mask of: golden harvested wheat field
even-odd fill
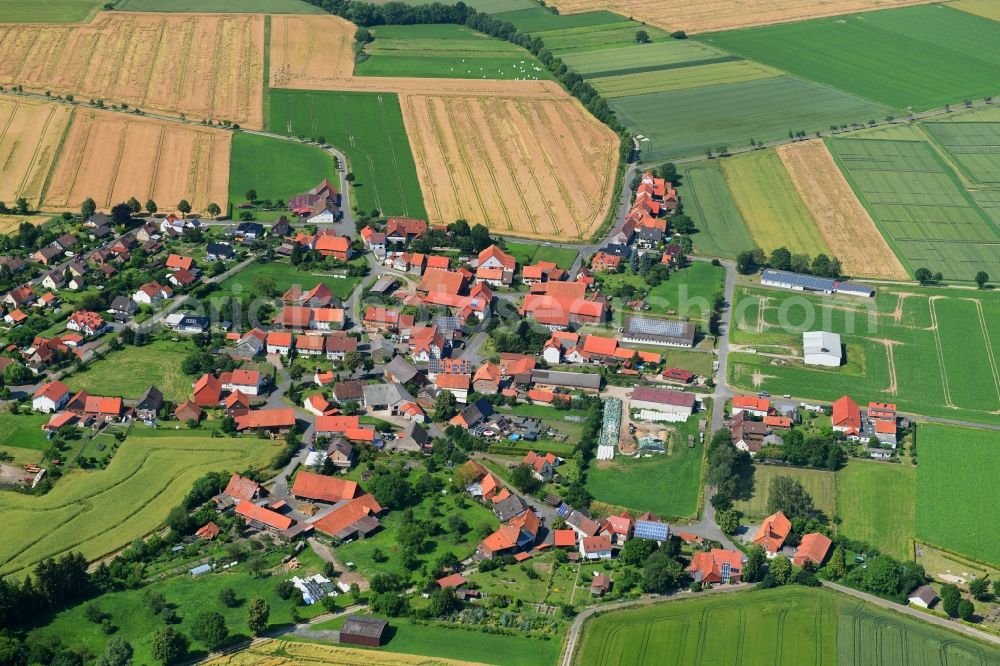
[[[568,96],[530,99],[471,95],[403,94],[400,101],[428,214],[433,223],[444,223],[461,218],[472,224],[481,223],[498,232],[540,239],[588,238],[602,223],[614,188],[613,179],[617,165],[617,137]]]
[[[331,15],[274,15],[271,21],[270,56],[270,86],[277,88],[322,89],[322,82],[327,80],[349,78],[353,75],[354,59],[353,45],[356,26],[342,18]]]
[[[170,210],[182,199],[187,199],[195,211],[203,211],[209,202],[224,204],[227,198],[231,135],[226,131],[131,116],[125,114],[77,108],[70,130],[52,174],[42,206],[48,209],[76,208],[88,197],[92,197],[101,210],[134,196],[142,202],[151,197],[162,210]]]
[[[342,646],[301,643],[269,639],[257,643],[242,651],[206,661],[207,666],[309,666],[323,664],[335,664],[341,666],[477,666],[475,663],[442,658],[403,654]]]
[[[115,103],[123,102],[148,110],[183,113],[194,119],[228,120],[250,128],[262,127],[263,70],[263,19],[262,15],[114,13],[100,13],[90,24],[66,25],[0,25],[0,85],[20,84],[29,89],[74,95],[79,101],[96,98]]]
[[[31,206],[37,206],[44,188],[46,178],[54,161],[72,111],[71,107],[34,102],[22,99],[2,98],[0,102],[0,200],[10,205],[19,197],[25,197]]]
[[[606,9],[667,30],[683,30],[689,33],[699,33],[795,21],[871,10],[930,3],[935,0],[676,0],[668,4],[655,0],[551,0],[550,4],[563,13],[575,13]]]
[[[41,215],[28,216],[28,217],[16,215],[0,215],[0,233],[7,234],[16,233],[21,223],[28,222],[37,226],[48,222],[51,218],[47,216]]]
[[[857,276],[907,280],[909,276],[879,231],[867,211],[857,198],[822,140],[817,139],[778,147],[777,152],[803,202],[809,209],[828,246],[836,257],[840,259],[846,273]]]

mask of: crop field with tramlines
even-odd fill
[[[397,95],[389,93],[373,93],[285,90],[275,90],[270,93],[270,130],[288,135],[322,138],[344,150],[355,178],[351,192],[352,204],[366,211],[378,208],[383,214],[422,218],[426,217],[409,142],[404,126]]]
[[[602,223],[613,191],[618,155],[616,136],[571,98],[506,98],[502,96],[407,95],[402,96],[403,114],[411,140],[429,219],[436,223],[448,223],[462,217],[472,224],[481,223],[498,232],[537,238],[581,239],[589,237]]]
[[[43,194],[47,177],[57,157],[72,111],[71,107],[45,104],[22,99],[0,98],[0,200],[10,205],[19,197],[25,197],[31,206],[37,206]]]
[[[1000,23],[952,8],[943,3],[792,23],[698,36],[705,42],[799,76],[882,103],[900,112],[919,111],[995,95],[999,92],[996,75],[1000,62]],[[838,13],[849,11],[835,2]]]
[[[261,128],[262,120],[264,20],[260,15],[235,15],[131,14],[115,12],[99,14],[91,23],[72,25],[0,25],[0,85],[21,85],[26,89],[75,96],[77,100],[102,99],[109,103],[124,103],[144,109],[187,115],[194,119],[228,120],[248,127]]]
[[[312,89],[317,81],[351,77],[354,67],[354,37],[357,27],[344,19],[331,15],[276,15],[271,17],[269,53],[269,85],[273,88],[293,88]]]
[[[682,178],[679,192],[684,201],[685,211],[694,221],[698,232],[693,237],[695,251],[709,256],[733,258],[740,252],[754,247],[753,240],[726,184],[717,162],[704,161],[681,169]]]
[[[948,279],[971,281],[979,269],[995,273],[1000,261],[1000,227],[979,207],[971,194],[965,190],[956,175],[928,142],[837,138],[828,143],[849,182],[904,265],[911,273],[922,267],[941,273]]]
[[[943,292],[912,287],[881,286],[875,299],[815,296],[780,290],[738,288],[731,337],[735,347],[730,359],[729,382],[740,388],[832,401],[848,393],[860,402],[881,401],[895,402],[902,411],[1000,424],[1000,370],[995,351],[1000,323],[1000,296],[991,291]],[[846,350],[845,364],[838,368],[806,367],[801,360],[801,331],[824,330],[840,333]]]
[[[1000,444],[1000,433],[926,423],[918,428],[918,451],[920,462],[917,469],[917,507],[916,520],[917,536],[929,542],[994,565],[1000,564],[1000,543],[993,528],[1000,514],[1000,505],[993,485],[987,481],[1000,475],[997,453]]]
[[[7,534],[0,548],[0,574],[17,574],[47,558],[72,550],[79,551],[89,559],[96,559],[147,534],[162,524],[171,508],[178,504],[198,477],[211,470],[242,470],[265,465],[277,451],[277,447],[259,439],[215,439],[205,430],[190,434],[160,433],[132,435],[123,443],[106,469],[98,471],[74,471],[65,475],[51,492],[41,497],[9,493],[0,494],[0,511],[4,516]]]
[[[209,202],[223,205],[227,201],[231,136],[230,132],[194,125],[187,125],[106,111],[78,108],[73,113],[72,123],[61,149],[42,202],[42,208],[55,209],[77,208],[87,197],[93,198],[99,209],[106,209],[133,196],[142,202],[151,198],[167,211],[183,199],[188,200],[195,211],[204,211]]]
[[[832,666],[839,664],[868,664],[890,666],[919,663],[952,666],[1000,663],[1000,648],[960,636],[942,628],[826,590],[790,586],[771,590],[706,596],[665,602],[634,610],[607,612],[587,621],[575,662],[587,666],[602,666],[625,663],[645,665],[664,664],[742,664],[746,666]]]
[[[962,173],[973,185],[992,187],[1000,186],[1000,122],[976,122],[929,122],[920,124],[928,132],[929,136],[948,152],[953,162],[958,165]]]

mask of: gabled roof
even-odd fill
[[[562,529],[560,530],[553,530],[554,540],[554,545],[557,547],[576,547],[576,532],[571,529]]]
[[[306,471],[301,471],[297,474],[292,490],[294,496],[307,498],[332,503],[352,499],[357,496],[359,488],[357,482],[321,475]]]
[[[698,583],[703,581],[713,583],[723,581],[723,565],[728,565],[731,573],[739,574],[742,570],[742,554],[738,551],[718,549],[713,549],[708,552],[695,552],[689,565],[685,570],[694,574],[694,578]]]
[[[336,536],[349,527],[363,518],[381,512],[382,508],[371,494],[366,493],[355,498],[313,523],[315,529],[332,536]]]
[[[610,537],[606,535],[602,535],[598,536],[584,536],[581,542],[583,552],[586,553],[603,552],[611,550],[612,546]]]
[[[56,402],[68,395],[70,391],[67,385],[57,380],[42,385],[32,396],[34,398],[44,397]]]
[[[439,389],[458,390],[468,390],[470,386],[470,376],[466,374],[460,374],[442,373],[436,375],[435,384]]]
[[[781,548],[791,531],[791,524],[783,512],[779,511],[765,518],[753,539],[753,543],[760,545],[766,550],[772,553],[778,552]]]
[[[281,530],[288,529],[293,523],[292,519],[270,510],[256,505],[251,502],[241,500],[236,505],[235,512],[239,515],[243,516],[248,522],[253,521],[260,523],[272,528]]]
[[[770,408],[770,399],[761,397],[737,395],[733,397],[732,402],[733,409],[745,409],[753,411],[760,411],[767,412]]]
[[[461,273],[434,268],[430,268],[425,271],[418,287],[418,291],[429,293],[441,293],[451,295],[457,295],[461,292],[465,285],[466,279]]]
[[[315,431],[319,433],[325,433],[329,432],[342,433],[350,429],[359,427],[359,416],[354,416],[331,415],[329,416],[321,416],[316,419]]]
[[[833,542],[827,536],[820,533],[809,533],[802,537],[799,547],[795,552],[793,558],[796,564],[800,567],[807,560],[819,565],[823,562]]]
[[[833,403],[832,408],[832,426],[845,428],[848,433],[860,431],[861,427],[860,409],[856,402],[850,397],[845,395]]]
[[[512,256],[507,254],[496,245],[494,244],[479,253],[478,258],[478,265],[481,266],[492,258],[501,264],[502,268],[510,271],[514,271],[516,267],[516,259]]]
[[[257,482],[235,473],[233,473],[223,493],[224,494],[235,499],[248,501],[254,499],[259,492],[260,487]]]
[[[260,428],[292,428],[295,424],[296,420],[294,408],[280,408],[262,409],[251,411],[236,418],[237,430],[242,430]]]

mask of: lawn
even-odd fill
[[[884,106],[816,83],[789,76],[778,76],[746,82],[702,87],[685,90],[637,95],[609,100],[609,104],[622,123],[635,133],[648,137],[650,141],[644,142],[642,160],[646,162],[701,155],[708,149],[716,150],[721,146],[732,148],[748,145],[750,139],[766,141],[784,138],[792,131],[812,132],[827,129],[833,124],[865,123],[870,119],[884,117],[889,110]]]
[[[827,142],[834,156],[855,192],[900,260],[911,273],[922,267],[941,273],[948,279],[970,281],[978,270],[994,271],[1000,260],[1000,229],[979,206],[957,177],[928,142],[869,139],[838,139]]]
[[[95,15],[102,3],[100,0],[2,0],[2,21],[6,23],[64,23],[85,22]]]
[[[936,4],[769,26],[698,36],[700,40],[802,77],[876,101],[898,110],[923,110],[996,94],[996,75],[1000,60],[1000,23]]]
[[[275,590],[279,581],[290,576],[255,578],[242,571],[242,564],[228,571],[208,574],[195,578],[185,572],[141,589],[109,593],[98,597],[91,602],[110,616],[111,622],[120,629],[114,634],[127,640],[135,650],[134,663],[155,663],[152,654],[152,636],[163,624],[163,620],[152,612],[144,598],[147,589],[163,593],[181,620],[174,627],[190,639],[198,614],[214,610],[224,616],[230,635],[236,639],[248,639],[251,635],[247,625],[247,605],[250,599],[260,597],[270,605],[270,625],[275,626],[290,623],[294,600],[282,600]],[[108,639],[99,625],[85,619],[85,603],[58,614],[47,626],[32,633],[37,636],[56,636],[64,645],[83,646],[94,654],[101,654]],[[220,589],[233,588],[240,603],[231,609],[219,601]],[[308,618],[323,612],[322,606],[317,605],[296,608],[302,617]],[[205,656],[205,646],[193,640],[190,649],[197,656]],[[296,571],[294,575],[321,573],[316,567],[302,571]],[[267,560],[273,565],[277,558],[272,554]]]
[[[338,179],[335,161],[330,154],[315,146],[263,136],[238,132],[233,135],[229,182],[229,201],[235,205],[246,201],[246,191],[255,188],[259,199],[285,200],[309,190],[325,178],[336,184]]]
[[[997,453],[1000,449],[1000,433],[924,423],[917,431],[917,449],[919,460],[916,483],[916,531],[919,538],[978,560],[996,565],[1000,564],[1000,542],[997,538],[996,526],[1000,520],[1000,500],[991,482],[1000,472]]]
[[[365,211],[379,209],[383,214],[427,218],[412,155],[396,94],[376,93],[282,90],[270,90],[269,101],[270,107],[269,128],[273,131],[290,135],[322,138],[343,150],[355,179],[350,192],[352,204]]]
[[[985,663],[985,659],[1000,660],[1000,648],[825,590],[791,586],[769,590],[673,600],[639,609],[605,613],[587,621],[575,662],[583,666],[600,666],[625,663],[648,664],[741,664],[745,666],[799,666],[841,664],[912,664],[916,655],[945,656],[948,664]]]
[[[805,254],[813,257],[822,252],[830,257],[830,251],[808,209],[798,193],[780,159],[772,149],[739,155],[722,161],[721,166],[725,181],[757,247],[769,252],[779,247],[785,247],[794,254]]]
[[[841,520],[838,530],[842,534],[871,543],[896,558],[905,559],[912,557],[913,553],[909,542],[915,537],[916,471],[908,461],[898,464],[852,460],[847,466],[837,472],[837,514]]]
[[[595,462],[588,474],[586,487],[598,502],[642,512],[649,511],[664,519],[669,520],[693,516],[698,508],[701,486],[703,446],[698,437],[697,422],[706,415],[696,414],[686,424],[680,424],[668,453],[654,454],[650,457],[634,459],[618,455],[613,461]],[[687,445],[688,434],[694,435],[696,444],[693,448]]]
[[[788,291],[737,288],[730,341],[750,348],[767,347],[756,354],[735,351],[730,357],[728,383],[746,390],[766,390],[775,395],[790,394],[799,398],[832,401],[848,393],[861,404],[868,401],[890,401],[906,412],[992,423],[997,423],[998,390],[994,372],[995,360],[985,349],[996,342],[994,331],[1000,323],[1000,294],[993,291],[965,292],[881,286],[875,300],[846,297],[819,297]],[[846,364],[838,368],[807,367],[797,359],[801,353],[801,330],[837,331],[847,348]],[[767,356],[779,345],[782,357]],[[767,299],[761,317],[761,299]]]
[[[301,14],[319,14],[324,13],[322,8],[301,0],[118,0],[115,6],[116,10],[138,12],[176,12],[251,13]]]
[[[21,412],[15,415],[8,410],[0,411],[0,430],[3,434],[2,443],[6,446],[43,451],[47,450],[50,445],[41,426],[49,421],[49,415],[45,414]]]
[[[684,202],[684,210],[693,220],[697,230],[693,237],[695,252],[702,255],[734,259],[739,252],[753,248],[754,243],[724,178],[717,161],[704,161],[680,170],[682,177],[678,191]]]
[[[560,653],[561,645],[559,639],[547,640],[498,634],[490,634],[445,623],[417,624],[405,619],[389,619],[391,639],[379,649],[390,652],[443,658],[480,663],[501,663],[512,666],[550,666],[555,664]],[[315,625],[317,629],[338,629],[343,625],[345,618],[339,618]]]
[[[389,25],[372,28],[374,40],[366,45],[364,51],[367,57],[355,66],[355,76],[400,76],[433,78],[520,79],[552,79],[550,71],[526,51],[509,42],[493,38],[464,26],[444,24],[440,25]]]
[[[837,511],[837,488],[834,472],[782,466],[754,464],[754,494],[750,500],[737,502],[736,507],[745,514],[748,521],[757,521],[769,515],[767,504],[771,486],[776,478],[780,476],[790,477],[800,482],[813,499],[814,506],[824,512],[831,519]]]
[[[177,403],[181,402],[191,396],[193,378],[184,374],[180,368],[185,356],[194,350],[189,344],[166,341],[156,341],[143,347],[127,346],[119,351],[109,353],[105,359],[92,361],[85,371],[71,375],[65,382],[73,391],[84,390],[93,395],[120,396],[129,399],[139,399],[151,384],[160,389],[165,399]]]
[[[79,551],[89,559],[95,559],[147,534],[162,524],[170,510],[182,499],[196,479],[211,470],[234,471],[265,467],[278,451],[278,445],[254,438],[211,438],[208,431],[150,437],[135,433],[124,442],[106,469],[98,471],[71,471],[65,474],[48,494],[38,497],[6,493],[0,495],[0,511],[4,516],[8,534],[0,547],[0,574],[19,574],[46,558],[71,550]],[[45,531],[37,529],[38,525],[46,525]]]
[[[669,310],[676,311],[678,317],[707,322],[711,312],[712,303],[715,296],[723,291],[725,272],[723,266],[715,266],[708,262],[691,262],[688,267],[672,272],[667,280],[650,289],[646,301],[652,307],[654,313],[663,313]]]
[[[343,299],[347,298],[361,279],[354,277],[334,277],[329,274],[320,274],[301,271],[289,263],[281,262],[253,263],[220,284],[220,290],[212,293],[212,298],[233,295],[238,296],[242,295],[256,297],[262,295],[256,282],[261,278],[271,278],[274,282],[274,294],[280,296],[292,286],[298,284],[306,292],[321,282],[327,285],[336,297]]]
[[[547,261],[555,263],[564,270],[570,270],[579,253],[576,249],[565,248],[528,242],[505,241],[506,252],[516,258],[519,265],[523,266],[541,261]]]

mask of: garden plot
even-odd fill
[[[60,144],[71,116],[71,109],[65,106],[39,103],[22,99],[2,98],[0,102],[0,200],[11,206],[18,197],[25,197],[31,207],[37,207],[44,191],[46,179],[58,154]]]
[[[100,14],[90,24],[9,26],[0,24],[0,84],[73,95],[79,100],[93,98],[202,119],[227,120],[252,128],[261,128],[263,85],[263,16],[237,15],[132,14],[115,12]]]

